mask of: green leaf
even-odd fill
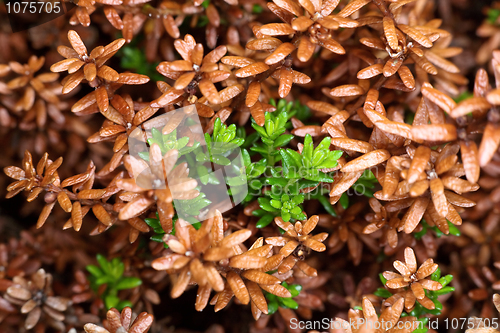
[[[304,141],[304,145],[302,153],[303,157],[308,161],[311,161],[312,163],[313,146],[312,137],[310,134],[306,134]]]
[[[98,267],[94,265],[88,265],[87,264],[86,269],[89,273],[95,277],[100,277],[104,275],[103,271]]]
[[[415,114],[411,112],[406,112],[404,122],[407,124],[412,125],[414,120]]]
[[[281,189],[281,186],[275,185],[274,184],[271,188],[271,191],[266,191],[265,194],[267,196],[271,199],[274,200],[280,200],[280,195],[275,193],[278,193],[279,190],[272,190],[275,189]]]
[[[259,134],[258,132],[254,132],[246,137],[245,140],[244,145],[243,143],[242,147],[247,148],[251,147],[259,138]]]
[[[365,187],[366,188],[372,189],[375,188],[375,183],[373,181],[366,179],[358,179],[360,180],[356,181],[355,186],[357,185],[361,185]]]
[[[270,200],[270,202],[271,206],[277,209],[281,209],[282,205],[281,201],[277,200]]]
[[[240,138],[246,139],[247,138],[246,129],[243,127],[237,127],[235,133],[236,131],[236,136]]]
[[[326,159],[327,155],[327,153],[320,150],[316,151],[315,151],[313,155],[313,159],[312,162],[315,167],[319,165]]]
[[[294,300],[291,298],[280,298],[282,304],[287,308],[294,309],[294,310],[298,308],[298,303]]]
[[[331,151],[330,154],[329,158],[331,159],[338,160],[341,156],[342,158],[343,152],[344,151],[338,150],[333,150],[335,151]]]
[[[327,197],[326,197],[323,195],[319,194],[311,198],[316,199],[317,199],[328,213],[333,216],[336,217],[337,217],[337,215],[333,207]]]
[[[280,136],[286,131],[286,128],[275,128],[274,131],[274,133],[272,137],[270,138],[273,140],[275,140]]]
[[[156,128],[152,128],[151,131],[153,141],[159,144],[163,142],[163,137],[161,131]],[[162,146],[161,144],[160,146]]]
[[[427,233],[427,229],[428,229],[427,225],[423,223],[421,223],[422,227],[422,230],[418,232],[414,233],[413,234],[414,238],[418,240],[419,240]]]
[[[194,211],[196,211],[196,214],[192,213],[192,215],[198,215],[201,210],[202,209],[211,204],[211,202],[209,199],[205,198],[201,198],[197,197],[196,199],[193,199],[194,201],[192,205],[189,207]]]
[[[212,161],[213,162],[217,164],[226,166],[231,164],[231,161],[227,158],[221,155],[212,155],[211,159]]]
[[[232,139],[229,143],[234,147],[235,146],[239,147],[243,145],[245,141],[243,138],[236,138]]]
[[[290,134],[286,134],[278,137],[274,142],[274,148],[282,147],[287,145],[294,137],[294,135]]]
[[[349,199],[348,195],[344,192],[341,196],[339,200],[339,201],[341,205],[344,210],[348,208],[349,206]]]
[[[326,158],[319,164],[315,165],[315,168],[320,169],[333,168],[337,166],[338,162],[338,161],[331,158],[331,154],[328,154]]]
[[[114,258],[113,261],[113,265],[112,269],[115,280],[117,280],[123,275],[125,267],[123,263],[122,262],[121,263],[119,258]],[[116,262],[115,260],[116,259]]]
[[[152,236],[151,235],[150,239],[156,242],[161,242],[159,243],[163,242],[162,237],[163,239],[163,234],[156,234]]]
[[[268,136],[272,136],[274,134],[275,126],[274,122],[270,119],[269,119],[265,121],[265,128],[268,135]]]
[[[227,185],[232,186],[238,186],[245,185],[247,184],[247,180],[246,177],[242,176],[238,176],[236,177],[232,177],[226,180]]]
[[[111,266],[113,270],[117,268],[116,267],[120,265],[120,258],[117,257],[113,258],[110,262]]]
[[[120,300],[117,296],[113,295],[107,295],[106,297],[105,295],[104,301],[105,305],[108,310],[112,308],[116,308]]]
[[[460,236],[461,234],[460,230],[453,224],[449,221],[448,220],[449,229],[449,233],[452,235],[456,236]]]
[[[411,333],[425,333],[428,331],[428,327],[427,326],[429,318],[426,317],[418,319],[419,323],[420,322],[418,325],[419,328],[418,328]]]
[[[189,137],[185,136],[177,140],[177,145],[176,145],[178,150],[182,150],[182,148],[183,148],[187,145],[189,141]]]
[[[260,153],[261,155],[266,156],[267,154],[267,149],[264,148],[260,146],[254,146],[249,148],[251,149],[249,150]]]
[[[487,20],[491,25],[496,24],[496,22],[498,18],[500,15],[500,9],[494,8],[490,8],[492,9],[488,9],[487,14]]]
[[[280,99],[278,102],[277,107],[278,111],[281,111],[286,108],[287,104],[287,101],[284,99]]]
[[[435,226],[431,228],[435,231],[436,234],[436,237],[439,238],[444,235],[445,235],[440,229]]]
[[[316,169],[315,169],[304,172],[302,172],[303,177],[306,179],[321,182],[332,183],[333,179],[328,175]]]
[[[161,225],[159,219],[153,218],[145,218],[144,220],[148,226],[153,227],[151,228],[156,228],[161,227]]]
[[[303,105],[302,105],[297,101],[295,101],[293,109],[296,111],[294,116],[303,122],[310,118],[312,115],[310,110],[307,106]]]
[[[251,158],[248,152],[249,151],[245,149],[241,149],[241,152],[243,160],[244,166],[249,167],[251,163]]]
[[[268,138],[266,138],[262,137],[261,139],[264,144],[269,147],[273,147],[274,143],[274,134],[272,137]]]
[[[425,327],[428,323],[429,319],[428,317],[422,317],[424,318],[419,318],[418,321],[422,323],[421,325]]]
[[[441,314],[441,310],[435,309],[431,310],[427,309],[425,309],[425,312],[430,314],[435,315],[437,316]]]
[[[297,151],[290,149],[286,149],[287,153],[292,157],[295,162],[294,164],[297,168],[301,168],[303,166],[302,162],[303,158],[301,154],[300,155]],[[298,169],[297,171],[299,171]]]
[[[258,5],[259,4],[254,4],[252,8],[252,13],[255,14],[260,14],[264,11],[263,10],[262,6]]]
[[[96,258],[104,273],[107,274],[112,274],[110,263],[107,260],[102,254],[97,254]]]
[[[387,279],[384,277],[382,273],[379,273],[379,278],[383,285],[385,285],[387,283]]]
[[[161,225],[160,227],[154,228],[153,231],[158,234],[165,234],[165,232],[162,228]]]
[[[416,329],[411,333],[427,333],[428,331],[428,327],[424,326],[424,327]]]
[[[292,297],[295,297],[299,295],[303,288],[301,285],[297,284],[293,284],[287,287],[286,287],[292,295]]]
[[[315,150],[315,152],[318,151],[329,151],[329,148],[331,143],[331,139],[329,137],[325,137],[318,145]]]
[[[264,170],[261,170],[261,167],[255,163],[249,165],[246,170],[247,176],[250,178],[254,178],[258,177],[262,174]]]
[[[118,311],[122,311],[125,307],[132,307],[133,305],[130,301],[126,300],[123,300],[119,302],[115,307]]]
[[[372,191],[366,186],[362,184],[354,184],[352,187],[358,194],[363,195],[370,198],[374,196]]]
[[[268,301],[272,302],[276,302],[278,298],[278,296],[272,294],[264,291],[265,296]],[[271,274],[270,272],[269,274]]]
[[[206,154],[200,151],[196,153],[196,161],[199,162],[205,162],[209,161],[209,159]]]
[[[118,55],[121,57],[120,64],[123,68],[129,69],[133,69],[136,73],[145,75],[149,76],[152,80],[157,81],[161,81],[165,78],[157,72],[156,69],[157,63],[151,63],[147,61],[144,50],[138,48],[136,43],[137,39],[136,39],[131,43],[125,46],[119,50]]]
[[[268,214],[268,212],[262,209],[256,209],[258,210],[254,210],[252,213],[253,216],[261,217]]]
[[[286,175],[290,170],[295,170],[299,168],[299,166],[288,150],[282,149],[278,151],[281,157],[282,157],[283,171]]]
[[[300,214],[296,214],[292,212],[292,217],[297,220],[304,220],[308,217],[303,213],[301,212]]]
[[[392,296],[392,293],[387,290],[388,289],[382,288],[378,288],[374,293],[374,295],[384,298],[388,298]]]
[[[139,151],[138,156],[141,158],[146,161],[149,161],[149,152],[140,152]]]
[[[220,182],[217,177],[214,173],[209,173],[209,177],[208,182],[209,184],[218,185],[220,184]]]
[[[274,218],[273,215],[269,214],[267,214],[260,218],[256,224],[256,228],[263,228],[267,226],[272,222]]]
[[[209,175],[208,170],[204,165],[199,165],[196,167],[197,173],[202,184],[204,185],[208,184],[209,179]]]
[[[294,182],[288,186],[286,187],[287,191],[290,191],[293,186],[294,191],[292,192],[294,193],[290,192],[290,193],[295,195],[299,195],[298,190],[317,186],[320,183],[317,181],[305,179],[301,179],[296,182]]]
[[[447,275],[443,277],[439,278],[438,282],[442,284],[444,288],[445,287],[453,280],[453,276],[450,274]]]
[[[269,212],[278,212],[278,210],[271,206],[270,201],[269,199],[262,197],[261,197],[257,199],[261,208]]]
[[[259,133],[261,137],[263,137],[267,138],[268,136],[265,129],[264,128],[260,126],[255,123],[252,123],[251,126]],[[253,118],[252,119],[253,121]]]
[[[249,181],[249,185],[252,189],[257,190],[261,189],[263,185],[261,181],[258,179],[252,179],[254,180]]]
[[[375,176],[371,170],[367,169],[363,172],[362,177],[363,179],[370,180],[375,180],[375,181],[377,180]]]
[[[118,290],[131,289],[141,285],[142,284],[142,280],[136,277],[124,277],[116,284],[115,288]]]
[[[222,122],[220,118],[217,117],[214,123],[213,134],[212,132],[212,137],[215,138],[218,136],[219,130],[220,130],[222,126]]]
[[[304,194],[300,194],[298,195],[297,195],[292,198],[292,202],[297,205],[303,203],[304,201],[305,196]]]
[[[107,275],[105,275],[96,279],[95,283],[98,285],[108,284],[112,282],[111,280],[111,276]]]
[[[275,300],[274,302],[270,302],[268,305],[268,315],[272,315],[273,314],[277,311],[278,307],[278,304]]]
[[[456,290],[454,289],[456,288],[447,286],[439,290],[432,292],[436,295],[442,295],[453,292]]]
[[[435,305],[435,310],[437,310],[441,311],[443,308],[443,306],[441,302],[436,299],[437,300],[433,300],[433,301]]]
[[[438,281],[440,279],[441,275],[441,271],[439,267],[431,274],[431,280]]]
[[[286,179],[282,178],[266,178],[265,181],[266,184],[271,185],[279,185],[283,187],[285,187],[288,183],[288,181]]]
[[[183,147],[184,148],[179,149],[179,153],[180,155],[184,155],[192,152],[197,149],[200,145],[200,142],[194,142],[192,146],[191,147],[187,146]]]
[[[281,129],[285,129],[287,122],[292,116],[287,110],[280,110],[280,111],[277,118],[277,127]]]

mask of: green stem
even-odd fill
[[[273,146],[274,145],[268,145],[267,148],[267,161],[269,166],[274,166],[275,162],[275,159],[273,155],[270,154],[274,151]]]

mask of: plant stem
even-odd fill
[[[274,166],[275,162],[275,159],[273,155],[270,154],[274,151],[273,148],[273,147],[268,145],[267,148],[267,153],[268,157],[267,161],[269,166]]]
[[[389,11],[384,1],[382,0],[372,0],[372,1],[379,9],[383,14],[385,16],[387,16],[393,19],[394,19],[394,17],[391,11]]]

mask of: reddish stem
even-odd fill
[[[388,9],[384,1],[385,0],[372,0],[372,1],[379,9],[383,14],[385,16],[387,16],[393,19],[394,19],[392,12]]]

